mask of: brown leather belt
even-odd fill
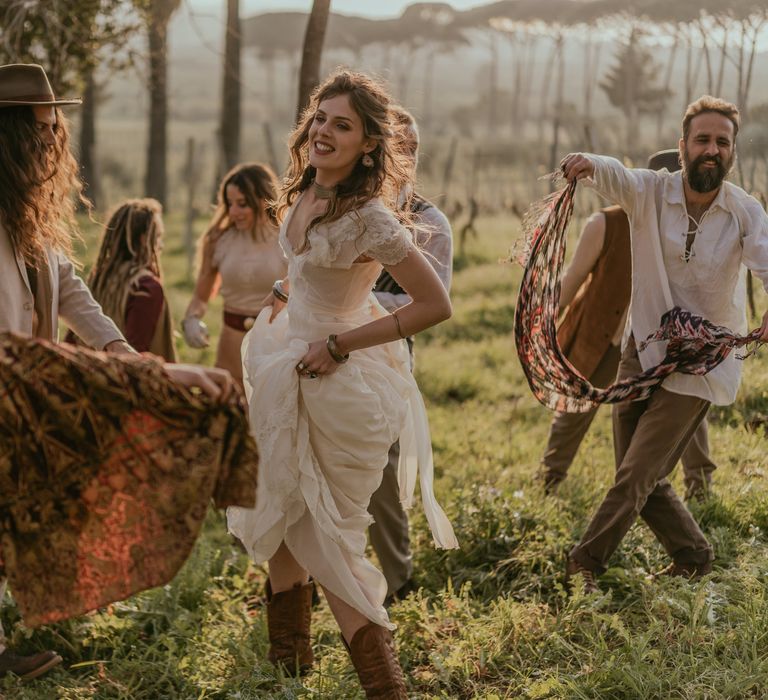
[[[253,325],[256,319],[256,315],[246,315],[229,312],[225,310],[223,313],[223,320],[225,325],[235,330],[242,332],[247,332]]]

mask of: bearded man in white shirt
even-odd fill
[[[568,180],[590,178],[593,188],[624,209],[630,221],[633,272],[630,310],[617,380],[625,379],[662,362],[665,346],[656,342],[638,354],[636,345],[659,327],[661,316],[675,305],[743,335],[746,331],[745,269],[749,267],[768,289],[768,217],[758,201],[725,179],[735,160],[735,142],[741,120],[736,105],[705,95],[686,108],[679,145],[683,167],[679,173],[626,168],[616,159],[589,154],[571,153],[560,164]],[[710,404],[725,405],[734,402],[740,380],[740,367],[733,353],[720,365],[704,376],[673,373],[648,400],[619,403],[613,409],[614,433],[617,468],[615,481],[578,544],[570,552],[566,575],[583,574],[585,591],[596,591],[595,575],[604,572],[608,560],[640,514],[673,560],[662,574],[695,578],[712,571],[713,550],[700,528],[676,494],[667,479]],[[761,338],[768,341],[768,311],[761,324]]]

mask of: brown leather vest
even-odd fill
[[[600,210],[604,213],[606,225],[603,246],[599,257],[592,271],[580,288],[566,311],[558,330],[558,340],[561,348],[571,364],[586,378],[592,374],[610,345],[631,298],[631,249],[629,223],[625,213],[618,205]]]

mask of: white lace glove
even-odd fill
[[[209,335],[207,326],[199,317],[193,316],[187,316],[182,321],[182,328],[185,340],[190,347],[199,349],[204,348],[209,346]]]

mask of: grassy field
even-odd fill
[[[418,338],[417,375],[429,408],[436,462],[438,495],[453,521],[462,549],[447,553],[434,550],[419,508],[411,516],[417,579],[422,591],[392,608],[402,665],[413,698],[456,698],[735,699],[768,697],[768,485],[764,430],[748,431],[744,424],[768,415],[768,371],[763,355],[746,361],[744,383],[736,405],[711,412],[711,451],[718,466],[713,497],[692,507],[717,551],[715,572],[698,583],[649,581],[646,574],[667,564],[663,551],[642,523],[631,531],[601,581],[603,595],[567,597],[562,582],[564,554],[586,526],[590,514],[610,481],[613,468],[609,411],[602,409],[569,477],[556,497],[546,497],[534,479],[551,415],[532,398],[517,361],[511,335],[519,268],[498,263],[518,231],[512,221],[480,220],[480,238],[469,242],[465,258],[456,261],[453,319]],[[186,565],[172,583],[84,617],[34,631],[24,629],[13,606],[2,611],[5,624],[15,622],[14,641],[21,652],[55,647],[66,663],[40,681],[22,685],[9,678],[0,684],[0,694],[19,700],[81,699],[120,700],[295,698],[362,698],[359,686],[326,604],[313,617],[313,637],[318,664],[303,682],[281,678],[266,661],[266,622],[260,598],[266,571],[250,563],[226,533],[223,513],[210,511],[203,536]],[[177,321],[192,291],[184,273],[178,222],[171,220],[164,258],[170,296]],[[181,348],[184,359],[210,363],[213,354]],[[207,319],[215,332],[218,325],[216,305]]]

